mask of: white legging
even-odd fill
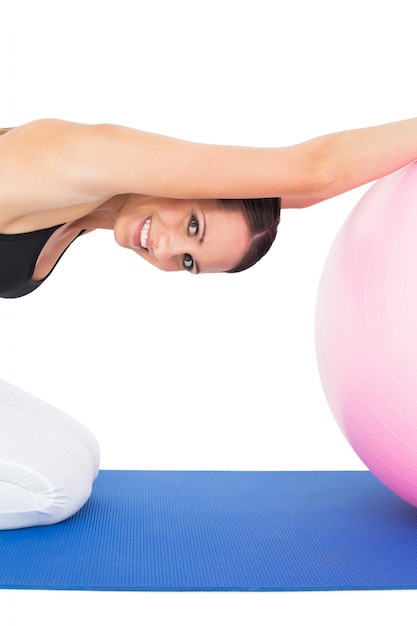
[[[64,520],[78,511],[89,498],[94,480],[98,473],[100,452],[96,439],[83,425],[59,410],[12,385],[0,380],[0,530],[13,529],[53,524]]]

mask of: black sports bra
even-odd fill
[[[37,260],[44,246],[53,233],[63,225],[58,225],[52,227],[27,233],[15,234],[8,235],[4,234],[0,234],[0,297],[5,298],[16,298],[29,294],[42,284],[51,273],[62,256],[61,255],[49,273],[44,279],[37,281],[32,279]]]

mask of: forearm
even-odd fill
[[[282,197],[282,208],[302,208],[307,207],[380,178],[407,165],[417,159],[417,118],[367,128],[344,131],[316,138],[305,144],[300,144],[299,149],[310,145],[315,147],[318,165],[317,177],[321,182],[316,191],[311,193],[290,195]]]
[[[341,132],[327,136],[326,156],[324,160],[327,173],[327,187],[325,197],[331,197],[382,177],[401,168],[411,162],[417,159],[417,118],[372,127]]]

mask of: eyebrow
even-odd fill
[[[200,246],[203,244],[206,233],[206,216],[203,210],[201,210],[201,212],[203,216],[203,227],[201,236],[198,241],[198,245]],[[195,272],[197,276],[200,272],[200,268],[197,262],[198,261],[195,261],[196,272]]]

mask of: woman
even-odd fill
[[[211,271],[238,271],[251,265],[266,252],[274,239],[279,219],[279,197],[283,207],[305,207],[336,195],[398,169],[417,158],[417,119],[382,126],[333,134],[287,148],[247,148],[196,144],[113,125],[91,126],[53,120],[38,121],[4,132],[0,137],[0,291],[4,297],[17,297],[30,292],[43,281],[67,247],[79,235],[96,228],[112,228],[117,241],[157,267],[168,271],[186,270],[194,274]],[[0,387],[0,529],[55,523],[72,515],[87,499],[98,468],[98,447],[92,435],[79,424],[28,394],[2,383]]]

